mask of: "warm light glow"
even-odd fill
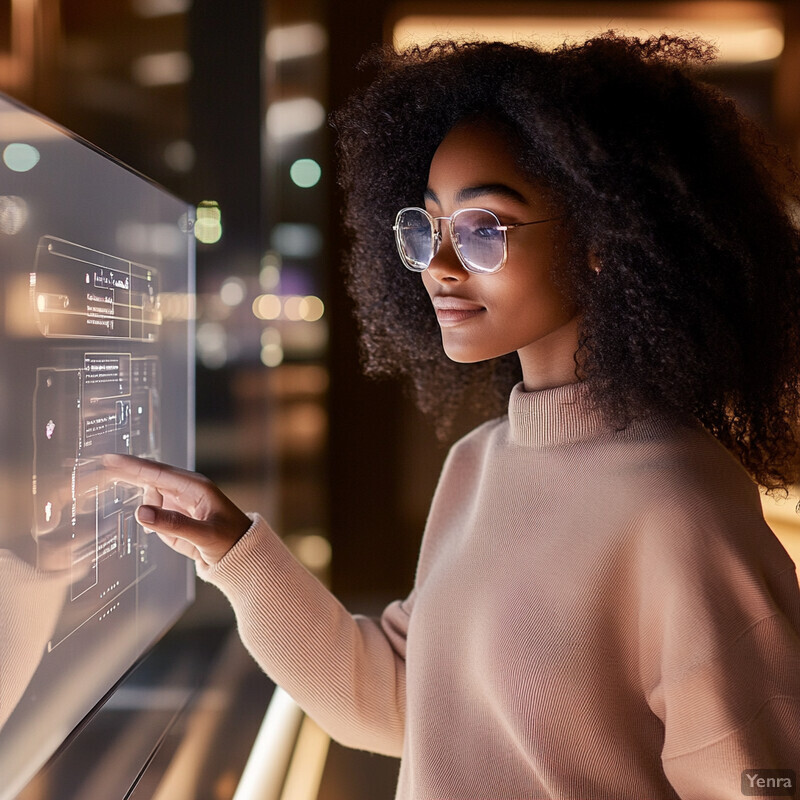
[[[10,276],[6,282],[4,293],[4,301],[5,309],[4,324],[6,333],[15,338],[33,338],[41,335],[33,314],[31,314],[31,290],[35,291],[35,274]],[[38,299],[39,295],[34,295],[36,306],[39,311],[45,310],[39,304]]]
[[[299,321],[303,318],[301,311],[301,303],[303,302],[303,298],[298,296],[290,296],[285,299],[284,306],[284,314],[287,319],[291,321]]]
[[[796,511],[800,487],[796,486],[790,488],[789,498],[778,498],[767,496],[762,489],[761,498],[765,520],[795,563],[800,565],[800,517]]]
[[[320,165],[315,160],[308,158],[303,158],[295,161],[290,168],[290,177],[294,184],[301,188],[310,188],[316,185],[320,180],[322,172]]]
[[[131,66],[131,70],[134,80],[142,86],[153,87],[185,83],[190,78],[192,71],[192,63],[188,54],[184,50],[143,55],[134,60]]]
[[[268,108],[266,115],[266,126],[268,135],[273,139],[280,141],[314,132],[324,125],[326,116],[322,104],[316,99],[309,97],[298,97],[274,102]]]
[[[295,747],[292,759],[279,800],[293,800],[297,798],[314,798],[318,796],[330,743],[330,736],[309,717],[304,717]]]
[[[275,367],[280,365],[283,361],[284,353],[280,344],[266,344],[261,351],[261,360],[264,365],[268,367]]]
[[[324,305],[320,298],[313,296],[307,296],[301,299],[299,306],[299,312],[301,319],[310,322],[318,321],[324,314]]]
[[[316,323],[324,316],[324,305],[321,299],[313,295],[305,296],[292,295],[284,297],[270,293],[257,296],[253,302],[252,309],[255,317],[262,320],[272,320],[283,319],[293,322]]]
[[[265,42],[265,50],[267,58],[273,61],[282,61],[313,56],[324,52],[327,46],[327,34],[324,28],[317,23],[309,22],[284,26],[275,28],[267,34]]]
[[[695,35],[717,44],[719,51],[719,63],[747,63],[775,59],[782,53],[784,41],[783,28],[777,15],[764,12],[757,16],[738,17],[732,6],[728,15],[720,14],[715,17],[697,16],[665,17],[627,16],[608,14],[604,16],[539,16],[417,15],[404,16],[395,24],[393,35],[395,46],[403,48],[415,44],[427,44],[438,38],[458,38],[509,42],[531,41],[547,49],[555,47],[565,42],[579,42],[595,34],[611,29],[643,38],[665,32]]]
[[[299,537],[294,544],[293,550],[301,562],[309,569],[320,571],[325,569],[330,565],[331,557],[331,546],[328,540],[319,534],[309,534]]]
[[[258,319],[267,320],[274,320],[280,317],[282,308],[281,298],[273,294],[265,294],[257,296],[253,303],[253,313]]]
[[[185,13],[191,8],[191,0],[132,0],[132,10],[138,15],[145,18],[152,18]]]

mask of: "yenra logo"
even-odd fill
[[[796,775],[794,771],[789,769],[750,769],[742,771],[741,780],[741,790],[743,795],[750,796],[783,796],[794,797],[796,787]]]

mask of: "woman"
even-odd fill
[[[378,79],[336,116],[351,242],[349,283],[361,317],[367,368],[410,377],[419,402],[446,430],[464,402],[494,416],[452,447],[432,503],[413,591],[376,620],[351,615],[295,561],[260,516],[251,521],[202,476],[118,456],[107,459],[117,476],[148,487],[138,520],[198,563],[198,573],[224,590],[235,608],[243,639],[263,668],[341,743],[402,757],[397,798],[573,798],[583,800],[742,797],[742,787],[766,769],[800,768],[800,596],[794,564],[763,521],[756,483],[776,492],[796,480],[800,316],[798,236],[786,204],[798,198],[796,174],[726,99],[689,76],[691,64],[712,57],[703,43],[666,37],[639,42],[610,34],[550,53],[512,44],[446,44],[385,55]]]

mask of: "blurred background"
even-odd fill
[[[352,611],[378,614],[388,602],[409,592],[428,505],[446,450],[397,386],[364,380],[359,371],[357,333],[338,267],[343,246],[332,139],[326,115],[372,75],[356,67],[362,54],[375,43],[393,41],[401,45],[449,34],[504,39],[535,37],[552,44],[612,27],[646,35],[664,30],[694,32],[719,43],[720,58],[706,77],[730,93],[800,159],[800,4],[795,0],[764,2],[713,1],[535,2],[327,0],[0,0],[0,89],[54,119],[197,206],[197,468],[217,481],[241,507],[265,514],[305,564],[327,582]],[[321,799],[392,797],[399,762],[330,745],[318,795]],[[232,625],[230,612],[219,594],[202,586],[188,624]],[[784,509],[769,513],[789,549],[800,553]],[[231,796],[231,782],[215,789],[214,797]]]

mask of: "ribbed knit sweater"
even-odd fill
[[[615,431],[588,403],[585,385],[574,384],[535,392],[513,389],[508,415],[478,427],[450,450],[430,511],[413,589],[407,598],[388,605],[379,620],[351,614],[297,562],[261,517],[219,563],[198,573],[224,590],[234,607],[243,640],[263,669],[339,742],[359,748],[402,757],[397,800],[569,800],[742,799],[742,770],[800,767],[800,594],[794,564],[763,519],[757,488],[735,458],[702,428],[654,417]]]

